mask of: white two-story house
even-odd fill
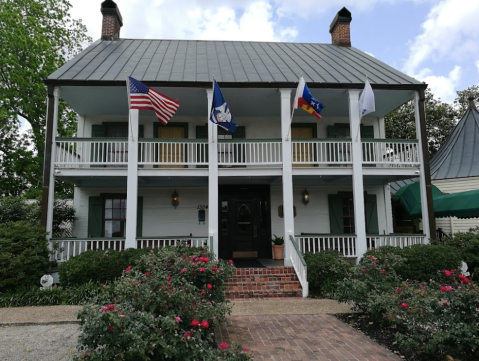
[[[393,235],[389,182],[420,175],[423,204],[427,204],[428,164],[423,163],[424,91],[427,86],[351,46],[350,31],[351,13],[344,7],[330,25],[332,44],[146,39],[125,39],[120,37],[122,18],[116,3],[108,0],[102,3],[103,22],[102,37],[47,78],[45,82],[49,89],[44,186],[44,225],[51,231],[54,178],[74,183],[74,205],[78,219],[74,224],[73,238],[56,240],[60,245],[59,261],[88,249],[143,247],[162,247],[183,239],[195,246],[206,244],[221,258],[271,258],[271,239],[273,235],[285,237],[285,264],[291,264],[298,253],[336,248],[347,257],[360,257],[368,248],[388,244],[406,245],[424,242],[431,236],[427,207],[423,207],[424,235]],[[161,124],[150,110],[129,110],[125,73],[180,103],[179,109],[167,125]],[[384,116],[412,98],[416,103],[417,140],[385,139]],[[212,98],[212,75],[218,83],[238,127],[233,135],[209,121]],[[320,120],[299,108],[291,118],[293,100],[301,73],[313,96],[325,105]],[[77,136],[69,139],[56,137],[57,109],[60,96],[78,113]],[[359,98],[367,76],[375,94],[375,112],[359,118]]]

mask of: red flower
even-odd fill
[[[156,269],[156,266],[152,266],[152,269]]]
[[[371,262],[372,265],[376,265],[375,264],[374,260],[373,262]]]
[[[361,269],[363,270],[361,271],[365,273],[367,271],[365,269]]]
[[[408,304],[406,303],[402,303],[401,306],[403,308],[407,308],[408,306]]]
[[[385,276],[386,274],[386,270],[384,269],[383,268],[382,272]]]
[[[146,271],[145,274],[145,276],[148,276],[150,274],[149,271]]]
[[[450,286],[441,286],[440,289],[441,292],[444,292],[452,290],[452,287]]]
[[[171,276],[167,275],[169,276],[166,277],[169,282],[171,280]]]
[[[108,330],[108,332],[113,332],[113,325],[110,324]]]
[[[203,250],[200,252],[204,254],[205,252],[205,250]]]
[[[186,255],[182,255],[181,257],[182,259],[186,259]]]
[[[228,261],[229,264],[233,264],[233,261],[231,260]]]
[[[182,336],[185,338],[193,337],[192,336],[190,332],[184,332],[186,333]]]
[[[193,270],[192,269],[191,274],[195,274],[195,271]]]
[[[448,306],[448,302],[443,302],[443,306]]]
[[[108,305],[108,310],[110,311],[114,311],[114,305]]]
[[[453,276],[452,275],[452,273],[451,272],[447,270],[442,270],[444,271],[444,275],[447,277]]]
[[[153,259],[153,257],[150,257],[151,262]]]
[[[202,290],[201,292],[202,294],[206,294],[206,291]]]
[[[208,257],[204,257],[202,261],[202,262],[206,263],[209,262],[209,258]]]
[[[168,283],[167,286],[170,287],[173,285],[170,283]]]
[[[224,350],[228,348],[228,344],[225,342],[221,342],[223,343],[220,343],[219,347],[223,350]]]
[[[207,284],[207,289],[211,290],[213,287],[211,284]]]
[[[129,272],[132,268],[132,266],[128,266],[125,270],[125,272]]]
[[[198,271],[201,272],[205,272],[206,270],[206,269],[202,267],[203,268],[199,268]]]
[[[349,260],[345,260],[346,263],[349,263]]]
[[[198,326],[200,323],[197,319],[196,319],[192,320],[192,321],[190,325],[194,327]]]
[[[399,288],[398,290],[397,288],[396,293],[398,293],[398,294],[402,292]]]
[[[209,322],[205,320],[203,320],[202,322],[201,320],[200,326],[204,328],[209,328]]]
[[[212,270],[215,272],[219,271],[218,270],[218,268],[214,266],[213,265]]]
[[[249,349],[248,348],[244,348],[244,352],[249,352]]]

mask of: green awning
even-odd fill
[[[444,194],[435,186],[431,184],[435,217],[450,217],[454,216],[460,218],[466,218],[479,217],[479,190],[448,194]],[[401,187],[392,198],[393,201],[399,201],[409,215],[413,218],[420,218],[422,215],[421,210],[420,187],[419,181]]]

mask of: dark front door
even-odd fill
[[[221,186],[219,199],[220,203],[219,216],[220,233],[219,242],[219,248],[220,258],[271,258],[270,210],[269,199],[269,186]]]

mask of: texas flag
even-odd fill
[[[315,116],[319,119],[321,119],[320,112],[325,106],[319,101],[312,96],[305,82],[303,77],[301,76],[299,80],[298,87],[296,91],[296,95],[293,104],[293,109],[297,109],[299,106],[307,112]]]

